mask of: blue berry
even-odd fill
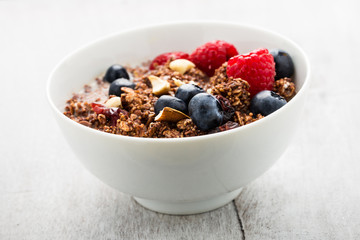
[[[264,90],[255,95],[251,100],[250,105],[250,111],[254,113],[256,115],[260,113],[261,115],[266,116],[272,113],[280,108],[286,104],[287,102],[284,98],[272,91],[266,90]]]
[[[130,79],[129,75],[125,68],[123,66],[116,64],[111,66],[107,69],[107,70],[104,77],[104,81],[111,83],[115,80],[121,78]]]
[[[235,109],[232,106],[229,100],[226,98],[220,95],[215,96],[215,98],[219,101],[222,111],[223,118],[223,122],[227,122],[228,121],[232,118],[235,113]]]
[[[182,112],[186,114],[187,112],[187,106],[184,101],[176,97],[175,97],[168,95],[162,95],[155,103],[155,107],[154,105],[155,110],[155,114],[158,115],[161,110],[165,107],[169,107],[177,110]]]
[[[181,99],[187,104],[190,102],[191,98],[195,96],[196,94],[205,92],[202,88],[196,85],[192,84],[183,84],[185,85],[181,85],[177,90],[174,96],[180,99]]]
[[[209,94],[205,93],[199,93],[193,97],[190,101],[188,106],[189,110],[189,114],[192,120],[199,129],[203,131],[207,131],[221,125],[223,121],[223,114],[221,106],[218,100],[213,96]]]
[[[134,89],[135,88],[135,84],[132,82],[126,79],[122,78],[118,79],[116,79],[116,80],[112,82],[109,88],[109,95],[115,95],[120,97],[122,92],[121,89],[122,87],[126,87]]]
[[[294,73],[294,65],[292,59],[288,53],[282,50],[278,49],[274,49],[270,51],[270,54],[274,57],[275,67],[275,73],[276,71],[275,79],[280,79],[285,77],[289,77],[290,78]]]

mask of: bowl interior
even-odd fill
[[[161,53],[171,51],[182,51],[190,53],[198,46],[208,41],[215,40],[224,40],[234,44],[240,53],[245,53],[258,48],[264,47],[269,49],[274,48],[279,48],[285,50],[292,56],[296,69],[295,75],[297,91],[300,92],[308,76],[308,66],[306,58],[302,51],[291,41],[278,34],[254,27],[235,24],[207,22],[200,22],[198,23],[180,23],[140,28],[112,35],[93,42],[69,55],[58,65],[51,75],[48,87],[48,94],[51,104],[56,107],[60,114],[63,112],[66,100],[70,98],[72,94],[82,89],[83,85],[91,82],[97,76],[102,73],[111,65],[115,63],[134,66],[139,65],[144,62],[150,60]]]

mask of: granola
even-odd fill
[[[234,129],[258,120],[265,117],[261,114],[255,114],[250,111],[251,98],[249,91],[250,85],[245,79],[227,76],[227,62],[223,63],[215,72],[213,76],[209,77],[201,70],[197,66],[179,61],[175,64],[170,65],[174,59],[170,58],[165,64],[149,69],[148,65],[135,67],[127,66],[126,70],[132,78],[131,80],[135,85],[134,89],[127,87],[121,87],[121,96],[109,95],[110,83],[104,81],[105,75],[98,76],[92,84],[85,85],[83,91],[75,94],[67,101],[64,114],[71,119],[85,126],[108,133],[135,137],[158,138],[178,138],[198,136]],[[180,112],[171,108],[160,112],[165,116],[155,116],[155,104],[161,95],[175,96],[178,88],[184,84],[194,84],[216,97],[224,112],[224,119],[220,125],[209,130],[200,130],[193,120],[184,113],[184,117],[173,118],[165,115]],[[296,93],[294,83],[291,78],[286,77],[273,82],[273,91],[290,102]],[[154,83],[151,79],[160,80],[166,83],[166,89],[160,86],[160,91],[154,91]]]

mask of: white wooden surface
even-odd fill
[[[225,1],[125,1],[81,1],[51,3],[10,1],[0,1],[0,175],[0,239],[360,239],[360,114],[359,101],[360,83],[359,72],[360,60],[359,1]],[[212,19],[248,23],[271,29],[292,38],[308,53],[313,69],[313,78],[304,117],[299,131],[288,149],[274,167],[246,187],[235,201],[213,212],[191,216],[170,216],[154,213],[139,206],[129,197],[106,186],[87,172],[76,159],[64,140],[52,116],[45,98],[45,83],[51,70],[61,58],[83,44],[110,33],[145,24],[194,19]]]

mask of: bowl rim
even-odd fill
[[[311,73],[310,63],[308,57],[298,44],[287,37],[275,32],[258,26],[247,24],[223,21],[205,20],[200,20],[196,21],[179,21],[154,24],[149,24],[131,28],[121,31],[109,34],[91,41],[84,45],[75,49],[61,59],[51,72],[48,78],[46,86],[46,94],[48,102],[58,117],[71,124],[75,127],[79,127],[85,131],[99,136],[121,140],[141,142],[147,143],[154,142],[168,142],[172,143],[187,142],[210,139],[222,136],[224,137],[228,135],[254,128],[261,124],[274,118],[283,111],[295,104],[294,102],[298,100],[306,91],[309,85]],[[216,25],[220,26],[222,25],[245,28],[269,34],[282,39],[289,43],[301,54],[304,61],[307,72],[302,86],[293,98],[286,105],[269,115],[263,118],[249,124],[237,128],[211,134],[179,138],[151,138],[127,136],[123,135],[108,133],[85,126],[74,121],[64,115],[56,106],[52,99],[50,92],[53,77],[59,68],[71,57],[101,42],[119,35],[125,35],[129,33],[160,28],[165,28],[173,26],[190,25]]]

